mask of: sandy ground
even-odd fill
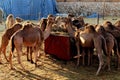
[[[13,60],[13,65],[15,69],[16,70],[10,70],[10,66],[8,62],[6,62],[6,59],[5,61],[3,54],[2,57],[2,63],[4,64],[0,64],[0,80],[120,80],[120,71],[116,70],[116,69],[113,64],[112,69],[112,71],[108,72],[107,70],[103,70],[101,71],[99,76],[95,76],[95,74],[97,70],[98,64],[96,63],[95,65],[91,66],[81,66],[77,68],[76,69],[75,62],[76,61],[68,61],[67,64],[64,64],[64,61],[58,60],[51,57],[50,56],[46,57],[42,56],[40,59],[39,57],[38,66],[36,69],[33,63],[32,65],[31,63],[27,61],[26,56],[27,55],[23,55],[21,58],[22,62],[25,67],[25,69],[28,71],[23,71],[19,64],[18,65],[16,51],[14,52],[15,56],[12,60]],[[3,24],[4,25],[0,25],[0,41],[2,36],[5,29],[5,25]],[[7,55],[9,54],[10,50],[10,44],[7,48],[7,52],[6,50]],[[44,53],[44,51],[40,52],[43,53]],[[87,20],[88,22],[90,21],[88,20]]]

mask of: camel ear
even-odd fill
[[[98,24],[94,25],[94,28],[97,28],[98,25],[96,25]]]
[[[89,24],[89,23],[85,23],[84,26],[90,25]]]

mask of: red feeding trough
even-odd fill
[[[73,39],[68,36],[55,35],[51,34],[45,41],[45,51],[48,55],[49,54],[53,55],[60,59],[65,60],[69,60],[73,58],[73,56],[77,55],[76,54],[76,49],[75,45],[74,41],[75,43],[74,39]]]

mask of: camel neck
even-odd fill
[[[51,32],[52,23],[48,23],[44,32],[44,40],[46,40],[49,36]]]
[[[72,27],[73,26],[69,23],[66,28],[70,37],[74,37],[75,32]]]

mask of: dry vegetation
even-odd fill
[[[3,60],[3,64],[0,64],[0,80],[120,80],[120,71],[117,71],[115,67],[114,67],[114,64],[112,64],[113,66],[111,67],[112,69],[112,71],[108,72],[107,70],[103,70],[101,71],[99,76],[95,76],[95,75],[97,68],[98,64],[95,64],[91,66],[81,66],[77,68],[75,68],[75,62],[71,61],[67,61],[69,62],[66,64],[63,63],[63,61],[59,60],[49,57],[41,57],[39,60],[39,64],[38,62],[39,67],[37,68],[35,68],[34,64],[32,64],[28,62],[27,63],[26,55],[22,56],[22,58],[21,58],[23,63],[25,67],[28,71],[26,72],[22,70],[20,66],[17,62],[17,56],[15,55],[15,57],[13,59],[13,64],[16,69],[17,70],[10,70],[9,63],[5,61],[4,57],[2,54],[3,59],[1,60]],[[1,37],[5,29],[4,23],[3,25],[0,25],[0,40],[1,38]],[[85,22],[92,23],[92,24],[96,24],[96,19],[85,19]],[[10,51],[10,44],[7,48],[7,56]],[[100,23],[104,22],[102,21],[104,20],[100,19]],[[111,18],[105,18],[111,20],[114,22]],[[15,54],[17,53],[15,51],[14,54]],[[44,52],[43,50],[42,53]]]

